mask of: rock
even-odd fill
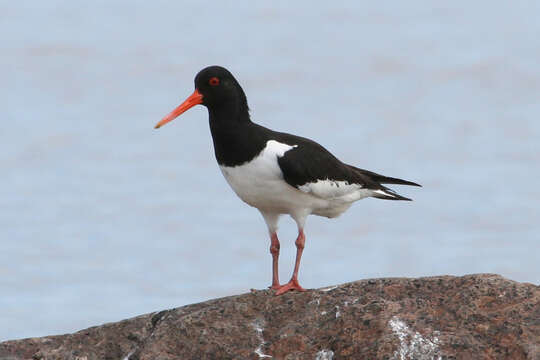
[[[289,293],[276,297],[268,290],[261,290],[149,314],[115,323],[94,327],[73,334],[0,342],[0,359],[61,359],[84,360],[104,359],[145,360],[186,359],[315,359],[319,360],[342,359],[413,359],[417,360],[482,359],[540,359],[540,287],[532,284],[513,282],[497,275],[484,274],[459,277],[444,276],[413,279],[397,278],[366,280],[300,293]]]

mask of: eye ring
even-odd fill
[[[220,83],[220,81],[218,77],[213,77],[209,79],[209,84],[212,86],[218,86]]]

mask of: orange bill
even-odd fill
[[[192,95],[188,97],[185,101],[166,116],[158,123],[157,123],[155,127],[156,129],[171,121],[189,109],[194,106],[202,103],[203,99],[203,96],[196,88]]]

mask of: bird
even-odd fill
[[[270,251],[272,258],[272,282],[269,288],[275,290],[275,295],[280,295],[292,290],[307,291],[299,283],[298,274],[306,237],[304,231],[306,218],[311,215],[335,218],[347,210],[355,201],[369,197],[387,200],[412,200],[400,195],[382,184],[421,186],[417,183],[374,173],[342,162],[320,144],[307,138],[272,130],[251,121],[247,99],[243,89],[230,71],[220,66],[210,66],[201,70],[194,79],[195,90],[187,99],[157,123],[154,128],[159,128],[198,104],[207,107],[215,156],[220,169],[227,182],[240,199],[259,210],[267,226],[270,239]],[[278,270],[280,243],[277,234],[279,217],[287,214],[297,223],[298,235],[295,241],[296,249],[295,265],[291,279],[285,284],[280,283]]]

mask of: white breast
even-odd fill
[[[286,183],[277,160],[290,150],[298,146],[281,143],[274,140],[269,140],[260,154],[251,161],[235,167],[219,166],[225,178],[231,187],[242,200],[250,205],[260,209],[280,213],[292,213],[300,211],[302,209],[309,209],[310,213],[312,209],[328,206],[327,202],[300,191]]]

